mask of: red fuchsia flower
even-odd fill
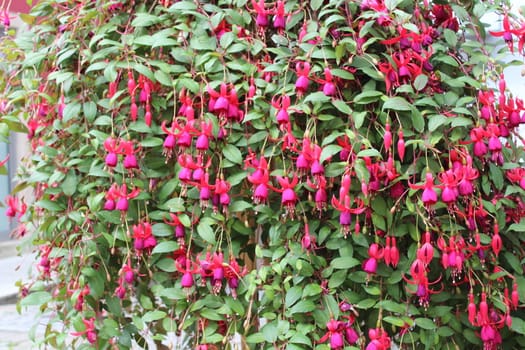
[[[375,329],[371,329],[367,332],[371,341],[366,347],[366,350],[386,350],[390,349],[391,345],[391,340],[387,333],[381,328],[377,328]]]
[[[466,245],[463,237],[459,236],[451,236],[449,239],[448,245],[442,237],[439,237],[437,241],[438,248],[442,251],[441,260],[442,267],[446,269],[451,268],[451,273],[452,279],[454,282],[460,278],[458,277],[462,274],[464,261],[466,260],[465,251]]]
[[[372,10],[378,14],[376,21],[380,26],[387,26],[391,23],[392,19],[390,17],[388,9],[385,4],[383,0],[363,0],[360,6],[361,10]]]
[[[266,160],[262,155],[258,161],[253,154],[245,160],[245,168],[252,167],[256,170],[251,174],[247,176],[248,181],[253,185],[253,198],[255,203],[258,204],[266,202],[268,197],[268,192],[270,179],[269,174],[268,165]]]
[[[358,215],[366,210],[364,206],[363,202],[356,198],[354,202],[358,203],[358,208],[352,208],[351,199],[349,195],[345,195],[342,202],[333,195],[331,202],[332,206],[337,210],[340,211],[340,215],[339,222],[341,226],[343,234],[346,236],[350,230],[350,226],[352,221],[351,218],[352,214]]]
[[[205,260],[200,260],[200,264],[201,274],[205,277],[211,277],[212,290],[214,294],[218,294],[222,286],[223,281],[225,274],[224,267],[225,269],[226,264],[224,264],[224,257],[222,252],[216,252],[212,255],[208,253]]]
[[[269,187],[273,190],[282,194],[281,200],[281,204],[285,207],[286,212],[292,219],[295,212],[295,206],[298,199],[297,195],[295,192],[295,187],[298,183],[298,178],[295,174],[291,180],[288,178],[284,178],[278,175],[276,178],[282,188],[278,189],[271,186]]]
[[[86,338],[90,344],[95,344],[97,340],[97,336],[95,324],[95,318],[91,318],[89,319],[84,319],[82,320],[85,328],[83,331],[77,332],[72,332],[71,335],[76,336],[86,336]]]
[[[213,191],[215,190],[215,186],[210,184],[209,174],[208,173],[204,173],[199,182],[194,182],[192,181],[188,183],[191,185],[196,186],[199,190],[199,194],[200,204],[201,208],[207,208],[209,204],[209,200],[212,199]]]
[[[114,210],[116,209],[125,212],[128,210],[129,204],[128,200],[135,198],[140,193],[140,189],[135,188],[129,193],[128,193],[126,184],[121,185],[120,188],[115,182],[110,188],[106,194],[106,201],[104,207],[105,210]]]
[[[301,245],[304,250],[308,252],[314,250],[316,247],[315,241],[316,242],[315,236],[310,235],[310,232],[308,223],[305,223],[304,232],[304,234],[301,240]]]
[[[124,160],[123,161],[124,168],[130,170],[139,168],[138,167],[138,163],[135,154],[140,151],[134,148],[133,141],[126,141],[122,140],[119,147],[120,147],[122,152],[125,156]]]
[[[315,209],[321,214],[324,209],[326,208],[327,204],[327,199],[328,197],[326,189],[327,183],[325,176],[319,178],[319,179],[316,183],[312,183],[308,178],[307,182],[307,186],[311,189],[315,191],[314,199],[315,203]]]
[[[368,250],[368,254],[369,258],[363,262],[363,270],[368,274],[367,278],[370,278],[369,277],[377,272],[378,262],[383,258],[384,254],[384,250],[376,243],[372,243],[374,244],[371,244]]]
[[[187,94],[186,90],[184,88],[180,90],[179,96],[179,100],[181,104],[181,106],[178,111],[177,115],[185,118],[187,122],[188,122],[192,123],[195,118],[195,111],[193,105],[193,100],[189,94]]]
[[[442,201],[448,205],[451,205],[455,203],[459,194],[458,189],[458,184],[460,180],[456,175],[456,174],[452,169],[448,169],[448,170],[442,173],[438,174],[438,178],[442,184],[440,187],[442,188],[441,197]]]
[[[398,133],[397,152],[400,160],[402,161],[404,160],[405,152],[405,146],[404,135],[402,130],[401,128],[398,132]]]
[[[255,12],[257,13],[256,20],[256,25],[259,27],[265,28],[267,27],[269,23],[268,18],[270,11],[266,9],[265,2],[265,0],[259,0],[258,2],[254,0],[251,1],[251,2]]]
[[[207,151],[209,148],[209,138],[213,136],[212,132],[213,128],[213,125],[211,121],[207,123],[203,121],[202,123],[201,121],[201,127],[200,131],[198,130],[194,130],[199,136],[197,137],[196,144],[195,146],[198,151],[203,152]]]
[[[19,202],[19,201],[18,197],[9,195],[7,195],[5,199],[6,208],[5,213],[6,216],[10,218],[14,218],[18,214],[20,216],[24,215],[27,209],[27,205],[25,204],[23,200]]]
[[[236,299],[237,297],[237,289],[239,285],[239,280],[247,274],[247,270],[245,266],[242,270],[234,257],[230,257],[229,264],[224,264],[224,275],[228,283],[229,288],[233,298]]]
[[[525,168],[514,168],[506,171],[506,176],[509,181],[513,183],[517,183],[521,188],[525,190]]]
[[[434,179],[432,173],[427,172],[425,177],[425,181],[424,185],[414,185],[409,183],[410,189],[423,189],[422,200],[423,203],[429,211],[437,201],[437,195],[434,188]]]
[[[500,235],[499,234],[499,226],[496,222],[494,225],[494,233],[491,242],[491,246],[493,251],[497,258],[502,248],[502,240]]]
[[[134,248],[138,251],[139,255],[144,250],[151,251],[151,249],[155,247],[157,243],[155,238],[152,233],[152,227],[150,223],[146,222],[141,224],[133,225],[132,231],[133,229]]]
[[[187,290],[188,289],[194,286],[195,280],[195,275],[200,271],[200,267],[197,263],[193,263],[190,259],[188,259],[183,255],[181,260],[185,261],[182,263],[176,260],[175,266],[180,273],[182,273],[181,283],[181,287]]]
[[[501,31],[489,31],[489,32],[492,36],[499,37],[503,37],[504,40],[512,54],[514,51],[513,34],[518,35],[520,35],[520,31],[511,28],[509,20],[508,14],[505,14],[503,18],[503,30]]]
[[[457,20],[453,15],[453,11],[450,5],[437,5],[437,4],[432,7],[432,14],[434,18],[434,26],[437,27],[441,26],[441,27],[450,29],[457,32],[459,28],[459,24]]]
[[[228,114],[229,108],[229,102],[228,85],[225,83],[221,83],[219,92],[216,91],[209,85],[206,86],[207,91],[210,96],[208,107],[209,111],[214,113],[220,117],[224,117]]]
[[[105,162],[108,167],[115,167],[117,164],[118,160],[118,156],[122,151],[120,145],[119,145],[117,140],[111,137],[108,137],[104,142],[104,147],[106,151],[108,154],[106,155]]]
[[[283,0],[278,0],[274,12],[274,16],[272,24],[274,28],[278,30],[280,32],[284,30],[286,25],[286,19],[287,15],[285,11],[284,2]]]
[[[295,86],[296,93],[298,97],[302,97],[307,90],[310,82],[309,76],[311,67],[309,62],[300,61],[296,63],[295,70],[298,77],[296,81]]]
[[[232,86],[229,92],[228,97],[228,101],[229,103],[228,108],[228,112],[226,116],[228,121],[231,122],[242,122],[242,121],[244,117],[244,112],[240,107],[239,109],[240,103],[238,97],[237,92],[234,86]]]
[[[343,334],[344,330],[343,323],[332,318],[326,325],[327,331],[324,336],[320,338],[318,342],[323,343],[329,340],[330,344],[330,349],[342,349],[344,346],[344,338]]]
[[[333,96],[336,94],[337,90],[332,73],[330,69],[331,68],[326,67],[325,69],[324,67],[324,76],[325,76],[324,80],[320,80],[320,81],[323,85],[322,84],[322,89],[323,93],[327,96]]]
[[[386,242],[385,247],[383,250],[384,260],[385,260],[385,264],[392,266],[394,268],[396,268],[399,262],[400,255],[399,252],[397,245],[396,238],[387,236],[386,238]]]
[[[289,126],[290,122],[288,110],[291,104],[289,95],[282,95],[280,96],[274,96],[271,102],[272,106],[277,110],[276,115],[276,120],[282,132]]]
[[[185,228],[181,221],[180,220],[177,214],[173,213],[169,213],[170,218],[170,222],[166,219],[164,219],[164,223],[173,227],[174,227],[174,235],[177,240],[184,242],[185,234]]]
[[[476,157],[483,158],[487,154],[488,150],[487,145],[486,147],[485,141],[489,136],[487,132],[482,126],[474,128],[470,131],[470,137],[473,144],[473,152]]]
[[[415,289],[414,291],[407,289],[410,294],[417,296],[418,300],[418,304],[426,309],[427,309],[430,303],[430,299],[432,294],[436,294],[441,292],[443,290],[444,286],[439,290],[434,290],[429,287],[441,281],[441,276],[434,281],[429,283],[428,278],[425,272],[423,275],[416,279],[410,280],[404,279],[410,284],[415,285]]]
[[[222,207],[224,212],[226,213],[231,200],[229,194],[230,188],[231,190],[231,185],[228,181],[224,180],[221,175],[221,178],[217,179],[215,183],[215,196],[217,196],[218,200],[218,205],[219,203]]]

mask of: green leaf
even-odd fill
[[[316,307],[315,303],[310,300],[301,300],[296,304],[289,310],[291,314],[302,313],[306,313],[311,312],[316,309]]]
[[[428,330],[433,330],[437,328],[436,323],[431,320],[427,318],[416,318],[415,321],[415,325],[421,328]]]
[[[379,91],[371,90],[367,90],[360,93],[354,97],[354,103],[359,104],[369,104],[376,101],[379,101],[382,96],[384,95],[383,92]]]
[[[454,48],[457,46],[458,40],[458,34],[454,31],[450,29],[446,28],[445,28],[443,33],[446,41],[448,45],[452,48]]]
[[[428,82],[428,76],[424,74],[419,74],[414,81],[414,88],[418,91],[422,91],[426,86]]]
[[[147,323],[162,319],[166,317],[167,316],[166,312],[159,310],[153,310],[155,311],[150,311],[146,312],[142,318],[143,322]]]
[[[32,292],[28,295],[22,298],[20,303],[23,307],[24,306],[43,305],[52,300],[52,296],[49,292],[43,291],[38,291],[36,292]]]
[[[403,327],[405,324],[404,320],[400,318],[392,316],[387,316],[383,318],[383,321],[389,323],[398,327]]]
[[[300,286],[293,286],[286,292],[285,301],[285,306],[288,308],[295,304],[301,297],[303,292],[302,287]]]
[[[165,241],[158,243],[154,248],[151,253],[153,254],[166,253],[171,253],[178,249],[179,248],[179,244],[177,242],[173,241]]]
[[[383,105],[384,110],[385,109],[390,109],[400,111],[409,111],[411,110],[411,106],[407,100],[402,97],[396,96],[394,97],[389,97]]]
[[[381,153],[375,149],[366,149],[359,152],[358,151],[357,157],[380,157],[381,159]]]
[[[304,298],[311,296],[315,296],[321,294],[323,290],[322,289],[320,285],[315,283],[311,283],[305,286],[302,295],[303,299]]]
[[[215,238],[215,234],[213,230],[210,225],[203,221],[201,221],[197,226],[197,232],[200,237],[205,241],[211,244],[215,244],[216,242]]]
[[[63,121],[65,121],[65,122],[77,117],[80,113],[81,109],[81,105],[77,102],[67,103],[63,111]]]
[[[352,257],[337,257],[332,260],[330,264],[333,268],[338,269],[349,269],[354,267],[360,265],[360,261]]]
[[[327,146],[322,149],[319,161],[322,163],[326,160],[339,152],[342,148],[341,146],[332,144]]]
[[[175,262],[172,258],[163,258],[156,262],[155,265],[162,271],[169,272],[173,272],[177,271],[176,267]]]
[[[429,132],[433,132],[441,126],[447,124],[448,124],[449,121],[447,117],[439,114],[440,115],[432,115],[428,120],[428,128]]]
[[[161,84],[165,86],[171,87],[173,85],[173,81],[170,75],[161,70],[156,70],[154,74],[155,79]]]
[[[132,28],[133,27],[145,27],[153,25],[158,23],[162,20],[159,16],[147,13],[137,13],[136,16],[131,23]]]
[[[91,101],[90,101],[83,104],[83,111],[84,115],[88,120],[92,120],[96,117],[97,113],[97,107],[95,103]]]
[[[74,170],[70,170],[66,176],[61,186],[63,191],[66,196],[71,196],[76,192],[78,183],[78,178],[76,175]]]
[[[193,36],[190,40],[190,47],[194,49],[194,50],[207,51],[215,51],[217,46],[217,41],[215,37],[209,37],[205,35],[199,35],[197,36]]]
[[[269,343],[273,343],[277,340],[278,334],[279,333],[277,328],[275,324],[275,322],[270,322],[265,325],[261,329],[264,340]]]
[[[242,164],[243,160],[242,155],[239,149],[235,146],[231,144],[227,144],[223,149],[223,153],[224,157],[233,163],[236,164]]]
[[[341,100],[333,100],[332,103],[340,112],[346,115],[350,115],[352,112],[351,108],[345,102]]]

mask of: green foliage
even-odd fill
[[[37,281],[28,284],[21,304],[53,310],[73,339],[49,326],[42,342],[55,347],[131,348],[132,344],[166,340],[169,333],[183,334],[188,349],[226,348],[236,341],[251,349],[391,348],[437,349],[476,348],[520,348],[524,343],[523,227],[525,183],[524,152],[518,128],[522,122],[523,102],[506,89],[503,71],[509,50],[521,56],[525,31],[507,7],[476,0],[466,5],[403,1],[242,1],[67,1],[41,0],[24,19],[32,24],[29,33],[3,39],[0,135],[26,127],[33,154],[20,170],[20,187],[33,187],[35,199],[26,212],[13,204],[19,219],[39,249]],[[490,12],[502,13],[504,31],[488,33],[479,18]],[[488,45],[487,37],[496,37],[498,47]]]

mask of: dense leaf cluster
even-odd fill
[[[525,346],[525,315],[520,307],[524,296],[525,175],[523,141],[517,129],[525,121],[523,101],[507,89],[503,72],[510,50],[517,58],[522,55],[525,29],[506,4],[381,0],[248,1],[244,0],[194,1],[68,1],[41,0],[24,19],[32,25],[29,32],[4,40],[5,60],[0,125],[26,125],[32,155],[20,172],[20,183],[15,192],[29,186],[35,193],[26,213],[22,198],[10,199],[10,212],[20,220],[18,235],[30,234],[39,252],[35,279],[23,287],[22,305],[40,305],[43,311],[52,311],[61,327],[49,327],[42,342],[61,348],[72,342],[76,348],[129,348],[134,342],[144,346],[150,340],[201,349],[234,347],[273,349],[412,348],[416,349],[517,348]],[[489,33],[480,18],[494,12],[503,18],[503,30]]]

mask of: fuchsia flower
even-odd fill
[[[115,182],[107,192],[105,197],[106,201],[104,205],[104,210],[114,210],[116,209],[125,212],[128,210],[129,202],[128,204],[129,199],[133,199],[140,193],[140,189],[135,188],[128,194],[126,183],[119,187]]]
[[[155,247],[157,243],[155,238],[152,233],[152,227],[150,223],[146,222],[141,224],[133,225],[132,231],[133,229],[134,248],[138,251],[139,255],[143,250],[151,251],[151,249]]]
[[[516,29],[512,29],[510,25],[508,14],[505,14],[503,20],[503,30],[501,31],[489,31],[489,32],[492,36],[499,37],[503,37],[504,40],[508,47],[512,54],[514,51],[513,34],[515,35],[519,35],[522,33]]]
[[[83,319],[82,321],[84,325],[85,329],[83,331],[77,332],[72,332],[71,335],[76,336],[86,336],[86,338],[90,344],[92,344],[96,343],[97,339],[96,329],[95,324],[95,318],[91,318],[89,319]]]
[[[298,178],[295,174],[292,179],[286,178],[279,176],[276,177],[282,189],[273,188],[275,187],[270,186],[274,191],[282,193],[281,203],[285,208],[288,215],[293,218],[295,211],[295,206],[298,199],[297,195],[295,192],[295,187],[298,183]]]
[[[268,165],[266,160],[262,155],[258,161],[252,154],[245,162],[245,167],[252,167],[256,170],[251,174],[247,176],[248,181],[253,185],[253,198],[255,203],[258,204],[266,202],[268,197],[268,192],[270,179],[269,174]]]
[[[376,243],[372,243],[369,248],[368,250],[368,254],[369,258],[363,262],[363,269],[367,274],[369,279],[369,276],[374,274],[377,272],[378,262],[382,259],[383,259],[384,254],[384,250]]]
[[[284,30],[286,25],[286,14],[283,0],[278,0],[276,5],[276,9],[274,10],[273,27],[279,31],[280,32]]]
[[[118,154],[122,154],[122,150],[118,142],[118,140],[111,137],[108,137],[104,142],[104,147],[106,151],[108,154],[106,155],[105,162],[108,167],[114,167],[117,165],[118,161]]]
[[[381,328],[377,328],[375,329],[371,329],[367,332],[371,341],[366,347],[366,350],[386,350],[390,349],[391,345],[391,340],[387,333]]]
[[[337,321],[332,319],[326,324],[327,330],[325,335],[319,339],[319,343],[327,342],[325,341],[329,340],[330,344],[330,349],[342,349],[344,346],[344,338],[343,334],[344,330],[344,326],[343,322]]]
[[[7,195],[5,199],[5,203],[7,207],[5,211],[5,215],[10,218],[14,218],[17,214],[20,216],[24,215],[27,209],[27,206],[23,200],[19,202],[19,201],[18,197],[9,195]]]
[[[282,95],[280,96],[274,96],[271,103],[273,107],[277,110],[276,116],[276,120],[282,132],[289,126],[290,122],[288,110],[291,104],[289,95]]]
[[[208,107],[209,111],[212,112],[218,116],[232,122],[234,121],[241,122],[244,116],[244,112],[239,107],[240,104],[238,100],[237,92],[233,86],[229,87],[226,83],[221,83],[219,93],[213,89],[208,84],[206,88],[210,97]]]
[[[422,200],[423,203],[429,211],[437,201],[437,195],[434,189],[434,179],[432,173],[428,172],[427,171],[424,185],[417,185],[409,184],[411,189],[423,189]]]
[[[268,14],[271,12],[267,10],[265,6],[265,0],[259,0],[258,2],[254,0],[251,0],[252,5],[254,9],[257,14],[256,21],[256,25],[263,28],[267,27],[269,23],[268,18]]]
[[[121,141],[120,143],[120,147],[125,157],[123,162],[124,168],[130,170],[138,168],[138,163],[135,154],[140,151],[135,149],[132,141]]]
[[[231,188],[231,184],[227,181],[221,178],[217,179],[214,186],[215,190],[215,196],[216,196],[218,200],[217,202],[223,207],[223,212],[227,212],[231,199],[230,200],[229,192]]]
[[[296,63],[295,70],[298,77],[296,81],[295,86],[296,93],[298,97],[302,97],[307,90],[310,82],[309,76],[311,67],[309,62],[300,61]]]
[[[330,68],[326,67],[324,70],[325,79],[320,81],[323,85],[322,84],[322,89],[323,93],[327,96],[333,96],[336,94],[337,90],[336,86],[334,83],[334,79],[331,72]]]

